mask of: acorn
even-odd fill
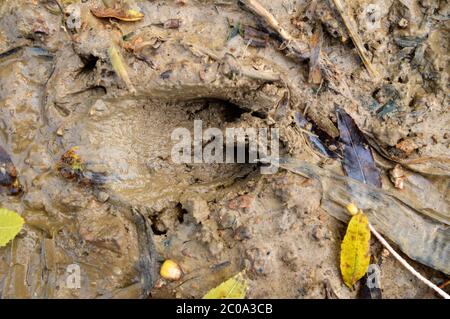
[[[181,268],[175,261],[168,259],[163,262],[163,263],[161,267],[160,272],[161,277],[167,280],[173,281],[177,281],[178,280],[182,277],[183,273]]]

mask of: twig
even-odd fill
[[[377,238],[381,243],[401,264],[415,276],[429,287],[434,290],[445,299],[450,299],[450,295],[449,295],[437,286],[423,276],[418,272],[410,265],[409,265],[407,261],[400,256],[390,245],[374,228],[369,222],[369,227],[371,231]]]
[[[359,35],[355,27],[354,26],[355,24],[352,18],[347,14],[341,1],[342,0],[333,0],[334,5],[335,3],[336,8],[340,15],[354,44],[358,51],[360,57],[371,77],[376,81],[380,78],[378,73],[369,60],[367,52]]]
[[[292,37],[280,24],[273,15],[256,0],[240,0],[239,2],[248,10],[258,18],[270,29],[274,31],[283,42],[282,44],[282,48],[287,51],[287,56],[292,56],[301,61],[310,59],[311,55],[310,49],[308,44]],[[355,100],[354,100],[343,76],[333,63],[329,59],[326,54],[322,51],[318,59],[318,64],[324,76],[327,80],[331,89],[349,99],[355,104]]]

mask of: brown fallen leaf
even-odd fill
[[[408,156],[418,148],[418,145],[411,139],[403,139],[403,140],[397,143],[395,147],[399,150],[403,152],[406,156]]]
[[[406,178],[405,173],[400,164],[396,164],[394,168],[389,171],[389,176],[391,181],[394,185],[395,187],[399,189],[403,189],[404,187],[404,182],[407,177]]]
[[[105,182],[105,175],[102,173],[92,172],[87,169],[85,163],[82,159],[78,153],[79,148],[76,145],[65,152],[61,157],[57,165],[57,169],[63,178],[76,181],[79,185],[84,186],[99,186]]]
[[[363,183],[372,185],[381,188],[382,184],[381,183],[380,173],[376,165],[371,151],[363,134],[349,114],[346,113],[344,109],[338,108],[336,112],[340,134],[340,141],[344,147],[343,167],[346,175]]]
[[[247,25],[243,25],[243,26],[239,28],[238,32],[240,33],[244,40],[249,45],[254,47],[258,47],[262,48],[267,46],[269,38],[269,34],[268,33]]]
[[[143,37],[137,36],[132,39],[128,41],[124,41],[122,44],[122,47],[126,50],[134,53],[138,51],[141,47],[142,43],[144,42],[142,38]]]
[[[18,174],[15,166],[12,161],[12,160],[8,153],[0,145],[0,192],[4,191],[10,195],[19,195],[22,191],[22,187],[18,179]]]
[[[126,21],[130,22],[137,21],[141,20],[144,16],[144,14],[135,10],[125,10],[118,8],[103,8],[97,7],[99,8],[91,8],[91,13],[98,18],[115,18],[122,21]]]
[[[235,210],[241,208],[250,208],[252,204],[253,198],[252,196],[246,195],[242,195],[240,196],[235,198],[229,202],[228,207],[231,209]]]
[[[163,27],[166,29],[177,29],[179,28],[181,24],[181,20],[179,19],[169,19],[163,23]]]
[[[309,72],[308,82],[314,84],[319,85],[322,81],[322,77],[320,68],[319,64],[319,60],[321,52],[322,42],[322,31],[320,27],[318,27],[311,37],[310,42],[311,56],[309,62],[310,69]]]

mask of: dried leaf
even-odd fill
[[[77,178],[83,174],[84,166],[80,157],[76,152],[79,147],[72,147],[64,153],[61,157],[60,162],[58,166],[58,169],[60,173],[64,178],[71,179]]]
[[[369,252],[370,230],[368,224],[368,217],[361,211],[353,216],[348,225],[346,233],[341,245],[341,257],[340,266],[343,279],[345,284],[349,287],[351,287],[366,274],[369,265],[370,257]]]
[[[255,47],[266,47],[268,43],[269,38],[269,34],[268,33],[247,25],[243,25],[239,31],[240,34],[248,45]]]
[[[23,218],[15,212],[4,208],[0,208],[0,247],[6,246],[8,242],[14,239],[21,229],[24,223]]]
[[[340,140],[344,145],[344,153],[343,166],[347,175],[361,182],[379,187],[381,187],[381,183],[380,174],[375,164],[372,153],[364,136],[357,126],[352,118],[342,109],[337,109],[338,126],[340,133]]]
[[[241,272],[221,284],[215,288],[211,289],[207,294],[203,296],[203,299],[244,299],[246,294],[247,284],[243,277],[243,273]]]
[[[74,180],[83,186],[96,186],[104,184],[106,180],[106,177],[104,173],[100,173],[88,171],[85,164],[82,159],[77,152],[78,148],[76,146],[71,148],[62,155],[58,164],[57,168],[61,175],[65,178],[70,180]]]
[[[126,21],[130,22],[137,21],[141,20],[144,16],[144,14],[135,10],[125,10],[118,8],[103,8],[97,7],[99,8],[92,8],[91,11],[93,15],[99,18],[115,18],[122,21]]]
[[[0,187],[1,191],[6,190],[9,195],[17,195],[21,193],[22,188],[18,180],[17,175],[17,171],[8,153],[0,146]]]
[[[166,71],[165,71],[160,74],[160,78],[164,80],[169,79],[171,75],[173,72],[173,70],[168,70]]]
[[[246,195],[241,195],[231,200],[228,204],[228,206],[230,209],[237,210],[240,208],[250,208],[252,204],[254,198],[252,196]]]
[[[136,91],[129,78],[127,68],[119,51],[117,47],[113,44],[110,47],[108,52],[112,66],[117,75],[124,81],[130,91],[130,92],[135,93]]]
[[[318,136],[308,134],[307,137],[309,141],[314,147],[316,149],[323,155],[330,158],[337,158],[338,156],[335,152],[331,151],[328,147],[324,145]],[[296,112],[294,117],[294,121],[296,125],[300,128],[304,130],[307,129],[308,122],[301,112]]]
[[[179,28],[181,24],[181,20],[179,19],[169,19],[163,23],[163,27],[166,29],[177,29]]]
[[[322,81],[322,77],[320,68],[319,64],[319,60],[321,52],[322,42],[322,32],[320,27],[318,27],[315,33],[311,37],[310,41],[311,55],[309,62],[309,73],[308,82],[314,84],[319,85]]]
[[[280,121],[284,118],[285,118],[287,110],[288,110],[290,103],[290,97],[289,90],[286,90],[283,95],[283,96],[278,103],[276,111],[274,117],[276,121]]]

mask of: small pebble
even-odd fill
[[[251,239],[252,237],[251,231],[249,227],[245,226],[240,226],[235,230],[234,239],[241,241],[248,239]]]
[[[97,199],[101,202],[106,202],[109,198],[109,194],[105,192],[101,191],[97,194]]]
[[[328,239],[329,237],[325,228],[319,225],[315,225],[312,230],[312,232],[311,234],[314,239],[318,241],[321,241],[325,239]]]
[[[223,229],[232,228],[236,223],[236,216],[230,212],[226,211],[221,211],[219,214],[218,223],[220,228]]]
[[[408,25],[408,21],[404,18],[402,18],[398,23],[399,27],[404,28],[406,28]]]
[[[64,132],[63,128],[61,127],[59,127],[56,132],[57,135],[59,136],[63,136]]]
[[[116,266],[114,267],[113,268],[113,273],[118,276],[122,275],[123,272],[122,272],[121,268],[120,268]]]

